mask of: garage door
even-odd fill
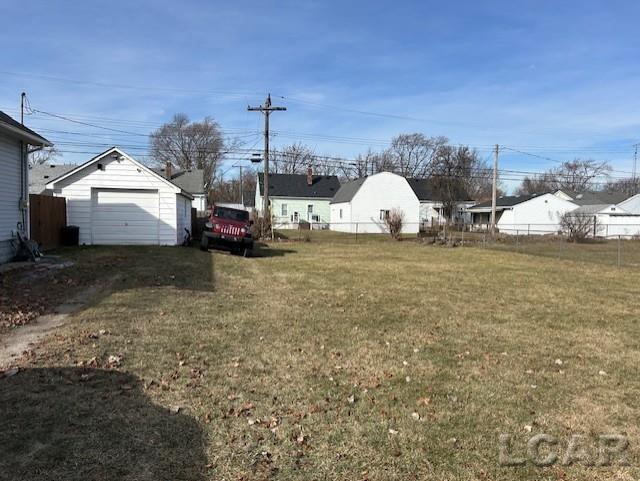
[[[159,244],[159,196],[157,191],[145,190],[94,189],[92,193],[92,243],[100,245]]]

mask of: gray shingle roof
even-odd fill
[[[544,194],[533,194],[529,195],[503,196],[498,197],[496,200],[496,207],[511,207],[527,201]],[[470,208],[472,209],[491,208],[492,204],[491,200],[474,205]]]
[[[432,179],[428,179],[406,178],[407,181],[420,201],[441,201],[443,197],[441,192],[440,192],[434,187]],[[470,197],[460,186],[454,196],[455,200],[462,201],[470,200]]]
[[[191,169],[176,172],[172,174],[170,181],[185,191],[192,194],[204,194],[204,171],[201,169]],[[164,178],[165,176],[165,167],[155,167],[150,169]]]
[[[340,188],[340,184],[337,176],[322,176],[316,175],[312,176],[312,184],[308,186],[306,174],[269,174],[269,195],[279,197],[302,198],[333,198]],[[258,177],[261,194],[264,192],[264,174],[259,172]]]
[[[200,169],[193,169],[179,172],[172,175],[171,180],[175,185],[192,194],[200,194],[204,193],[204,171]]]
[[[57,165],[49,164],[43,164],[34,166],[29,169],[29,194],[40,194],[44,192],[46,184],[74,169],[78,166],[77,165],[71,164],[61,164]]]
[[[29,136],[35,137],[41,144],[48,145],[52,145],[47,139],[43,137],[39,134],[15,120],[4,112],[0,111],[0,124],[3,123],[9,126],[20,130]]]
[[[608,191],[598,192],[577,192],[569,190],[559,189],[564,193],[571,197],[573,202],[581,206],[588,205],[605,205],[617,204],[629,198],[631,196],[622,192],[612,192]]]
[[[335,203],[350,202],[358,191],[362,184],[366,181],[367,177],[362,177],[346,183],[342,185],[333,198],[330,203],[335,204]]]

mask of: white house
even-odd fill
[[[471,216],[468,212],[468,208],[474,205],[474,201],[470,200],[469,195],[460,189],[454,194],[455,199],[452,203],[452,212],[445,212],[446,208],[442,193],[433,184],[431,179],[406,178],[417,197],[420,203],[420,222],[422,226],[426,226],[434,224],[440,225],[451,221],[457,223],[469,224]]]
[[[0,263],[11,260],[15,254],[11,245],[11,241],[20,225],[27,235],[29,235],[29,224],[28,201],[29,188],[28,173],[28,152],[34,148],[41,148],[52,144],[35,132],[16,121],[5,113],[0,111]]]
[[[117,147],[113,147],[45,185],[55,196],[66,197],[68,225],[79,226],[80,243],[88,245],[102,244],[106,245],[121,244],[175,245],[181,244],[186,234],[184,228],[191,229],[191,195],[161,175],[140,163]]]
[[[577,209],[578,205],[553,194],[531,195],[503,196],[497,198],[496,205],[496,225],[499,232],[508,234],[539,235],[560,232],[560,220],[563,214]],[[475,205],[467,210],[472,215],[472,223],[475,228],[488,228],[490,224],[490,218],[492,207],[492,201],[488,201]]]
[[[381,172],[368,177],[360,178],[342,185],[332,200],[330,206],[330,229],[343,232],[374,233],[386,232],[385,218],[391,210],[396,209],[401,210],[404,215],[404,221],[402,233],[418,233],[420,224],[420,202],[406,178],[390,172]]]
[[[555,195],[569,200],[579,206],[573,213],[584,217],[593,217],[596,236],[609,238],[621,236],[628,237],[640,235],[640,194],[630,195],[623,192],[575,192],[568,190],[558,190]]]
[[[272,224],[275,228],[284,229],[296,229],[301,221],[308,222],[313,227],[325,227],[329,222],[329,203],[341,186],[337,176],[330,176],[314,175],[310,169],[306,174],[269,174],[269,195]],[[263,208],[264,174],[259,172],[255,195],[255,208],[259,215],[262,215]]]

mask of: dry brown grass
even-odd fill
[[[121,479],[369,479],[636,479],[640,382],[637,377],[640,308],[635,301],[640,274],[632,270],[478,248],[447,249],[406,242],[370,241],[365,244],[323,243],[275,244],[254,260],[188,249],[93,249],[73,254],[80,262],[89,262],[92,255],[115,256],[123,281],[38,349],[38,355],[21,361],[24,372],[0,381],[0,404],[13,406],[0,423],[0,450],[12,453],[11,461],[0,460],[0,469],[30,479],[49,479],[52,472],[66,479],[107,479],[106,469],[122,462]],[[595,468],[580,466],[503,468],[498,465],[498,434],[510,433],[520,448],[531,433],[554,433],[565,446],[570,434],[628,433],[632,447],[632,465]],[[92,391],[78,376],[97,372],[106,377],[123,372],[132,379],[100,382]],[[63,399],[67,409],[21,409],[20,398],[30,405],[50,398]],[[121,437],[105,427],[104,419],[114,419],[119,426],[122,412],[130,426]],[[81,446],[89,446],[91,469],[71,464]],[[126,450],[131,448],[147,470],[134,469]],[[61,367],[71,384],[56,384]],[[138,443],[152,443],[153,449],[134,451]],[[118,366],[108,364],[109,355],[122,356]],[[122,383],[135,384],[135,389],[122,390]],[[175,430],[180,442],[167,442]],[[180,414],[171,414],[170,406],[180,406]],[[81,410],[86,402],[98,410]],[[49,429],[36,428],[50,421]]]

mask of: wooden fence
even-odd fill
[[[65,198],[42,195],[29,194],[29,203],[31,239],[39,243],[42,249],[47,249],[58,247],[61,242],[61,234],[62,228],[66,226],[66,202]]]

